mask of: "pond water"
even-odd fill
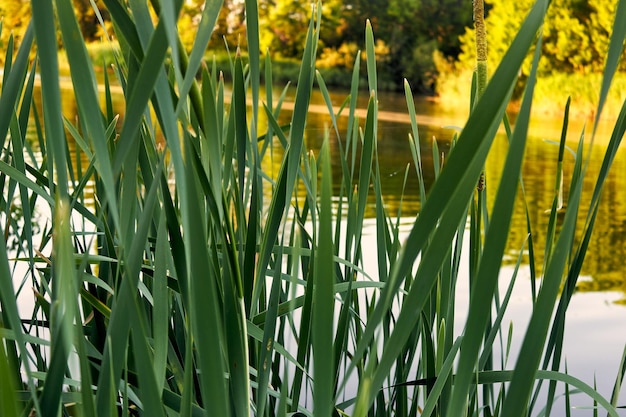
[[[626,151],[623,146],[616,156],[607,181],[577,291],[572,300],[568,312],[563,356],[567,362],[569,373],[593,386],[594,380],[603,396],[610,397],[620,359],[626,343],[626,199]],[[401,117],[407,113],[405,95],[384,94],[379,97],[380,112],[396,112],[397,116],[380,120],[378,131],[378,155],[385,203],[389,213],[395,215],[400,208],[407,233],[420,206],[418,186],[408,139],[411,130],[407,120]],[[535,120],[531,124],[523,169],[525,196],[535,241],[536,264],[541,265],[549,216],[546,212],[551,207],[554,195],[558,153],[558,142],[562,128],[560,120]],[[414,103],[423,123],[419,125],[422,160],[427,184],[433,181],[433,141],[436,140],[439,153],[448,153],[456,128],[464,123],[465,114],[447,112],[432,101],[416,98]],[[512,322],[514,328],[511,357],[507,365],[512,368],[532,310],[530,273],[527,265],[520,272],[504,323]],[[588,172],[585,178],[578,227],[583,228],[591,197],[611,131],[611,120],[606,120],[599,125],[595,143],[591,149],[585,148],[585,155],[590,157]],[[526,208],[518,191],[518,202],[513,216],[510,236],[501,275],[501,290],[502,296],[513,272],[513,267],[527,236]],[[486,165],[488,206],[492,205],[508,147],[507,137],[503,131],[496,138]],[[331,120],[323,105],[319,112],[309,113],[306,146],[314,150],[319,149]],[[375,227],[370,223],[364,231],[364,270],[376,271]],[[586,120],[574,120],[568,128],[567,146],[575,152],[581,135],[585,131],[587,147],[592,129],[585,129]],[[461,280],[457,289],[459,313],[455,330],[461,332],[469,302],[463,295],[469,294],[469,282]],[[572,416],[592,416],[590,401],[581,396],[573,400]],[[564,181],[563,194],[566,202],[575,156],[567,151],[564,162]],[[333,105],[336,112],[346,96],[338,94],[333,96]],[[338,119],[339,133],[345,135],[347,117]],[[562,400],[553,411],[554,416],[566,415]],[[335,141],[334,173],[340,172],[337,146]],[[408,184],[403,188],[405,168],[411,164]],[[313,103],[322,105],[323,100],[320,95],[314,95]],[[368,96],[364,93],[360,107],[365,108]]]
[[[570,373],[591,385],[597,380],[598,390],[605,396],[610,397],[616,372],[626,341],[626,166],[626,150],[622,148],[617,154],[605,188],[595,228],[582,272],[581,283],[571,303],[565,337],[565,355]],[[411,165],[408,181],[403,188],[405,169],[413,163],[408,140],[410,126],[407,122],[405,96],[396,94],[380,94],[381,119],[378,130],[378,157],[385,203],[390,214],[400,213],[407,230],[418,211],[420,204],[415,170]],[[548,221],[547,211],[552,204],[558,147],[548,141],[558,141],[560,134],[560,121],[541,121],[532,123],[523,168],[525,192],[532,228],[535,232],[535,253],[543,254],[544,236]],[[434,102],[417,98],[415,104],[420,117],[418,121],[423,164],[427,185],[433,181],[433,140],[443,155],[448,152],[456,127],[462,126],[466,112],[446,112]],[[521,340],[531,309],[530,277],[526,267],[517,281],[516,288],[505,323],[514,322],[516,343]],[[596,143],[586,154],[590,157],[589,170],[585,180],[579,227],[582,227],[610,131],[605,127],[600,129]],[[315,93],[313,99],[306,135],[306,147],[316,153],[331,122],[320,94]],[[488,205],[492,205],[501,167],[507,152],[507,137],[502,133],[497,137],[486,165]],[[505,264],[515,262],[527,235],[526,214],[520,193],[513,218]],[[575,121],[569,131],[568,146],[575,149],[585,121]],[[566,152],[564,164],[564,198],[568,196],[568,181],[574,165],[574,157]],[[71,90],[66,90],[63,112],[70,120],[77,113]],[[331,141],[331,150],[334,154],[334,171],[338,181],[339,166],[337,141]],[[277,171],[282,155],[278,153],[264,168]],[[331,96],[336,112],[347,95],[339,93]],[[348,119],[342,116],[338,121],[339,132],[344,135]],[[458,294],[468,294],[467,281],[460,281]],[[124,104],[119,96],[114,104],[118,112],[123,113]],[[571,415],[592,415],[589,409],[576,409]],[[460,299],[457,304],[461,312],[467,309],[467,300]],[[366,108],[367,94],[362,93],[359,107]],[[501,275],[510,276],[512,267],[505,265]],[[278,122],[285,123],[290,119],[288,110]],[[375,233],[371,224],[363,237]],[[363,265],[366,270],[376,271],[375,265]],[[573,405],[590,406],[586,399]],[[364,254],[365,261],[377,258]],[[554,415],[560,415],[561,410],[555,410]]]

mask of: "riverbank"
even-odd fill
[[[602,74],[553,74],[548,76],[542,76],[538,78],[533,99],[533,118],[540,120],[549,120],[557,118],[562,118],[568,97],[571,97],[570,119],[583,120],[589,123],[594,123],[602,80]],[[472,75],[470,70],[462,73],[448,74],[439,78],[437,102],[444,108],[448,109],[469,108],[469,93]],[[615,121],[626,98],[626,74],[618,72],[615,76],[601,116],[602,121]],[[512,113],[517,113],[521,98],[511,102],[508,108]]]
[[[583,119],[592,122],[595,117],[602,78],[602,74],[554,74],[538,78],[533,101],[533,117],[547,120],[562,117],[567,99],[571,96],[570,118]],[[442,73],[438,76],[436,92],[427,98],[435,101],[450,113],[459,113],[460,108],[463,114],[469,107],[469,92],[471,84],[471,70],[459,73]],[[615,77],[602,114],[602,120],[615,120],[626,97],[626,73],[617,73]],[[293,84],[297,82],[300,65],[299,61],[282,59],[272,59],[272,82],[277,85]],[[115,54],[119,52],[116,45],[111,46],[103,43],[94,43],[86,45],[88,52],[97,69],[101,69],[105,66],[109,67],[115,63]],[[347,68],[318,68],[328,88],[349,90],[352,79],[352,70]],[[228,82],[231,71],[231,61],[226,51],[207,51],[205,58],[210,68],[214,65],[217,70],[223,73]],[[402,91],[402,80],[379,80],[379,91]],[[64,54],[60,54],[60,72],[69,74],[69,67]],[[366,89],[368,85],[364,66],[361,71],[360,87]],[[510,113],[516,113],[519,106],[519,100],[513,100],[509,106]],[[263,67],[260,74],[264,83],[265,71]],[[264,67],[264,59],[260,64]]]

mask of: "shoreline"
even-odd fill
[[[469,109],[469,98],[461,97],[452,98],[444,96],[418,96],[419,98],[443,108],[443,115],[434,115],[416,114],[417,125],[442,127],[451,126],[464,126],[468,116],[468,111],[459,111],[460,108]],[[550,105],[539,100],[539,103],[534,103],[529,127],[531,134],[535,136],[556,137],[560,136],[561,127],[555,127],[555,122],[563,120],[564,105],[559,108],[552,102],[553,110],[546,110]],[[583,128],[586,134],[591,134],[594,122],[595,112],[590,106],[581,107],[579,102],[573,103],[570,110],[567,142],[578,141]],[[597,131],[596,144],[607,144],[619,110],[607,103],[600,118]],[[412,120],[407,112],[400,112],[378,109],[378,120],[395,123],[410,124]],[[511,127],[514,128],[514,119],[519,109],[521,100],[511,102],[507,108],[507,113],[511,119]],[[329,115],[328,107],[324,104],[309,103],[309,112]],[[62,90],[73,90],[73,84],[69,75],[60,75],[59,80],[59,85]],[[123,88],[114,82],[110,87],[110,91],[116,95],[123,95]],[[363,120],[367,113],[367,108],[358,106],[354,114]],[[292,100],[282,102],[282,110],[292,111],[295,107]],[[105,85],[98,83],[98,92],[102,94],[105,90]],[[230,96],[226,93],[224,98],[226,103],[230,103]],[[40,86],[39,73],[35,81],[35,86]],[[347,112],[345,108],[340,117],[347,117]],[[336,117],[336,106],[333,105],[333,111]],[[500,126],[499,132],[504,132],[504,127]]]

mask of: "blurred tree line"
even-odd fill
[[[434,59],[437,53],[454,60],[460,51],[459,36],[471,22],[471,3],[467,0],[325,0],[323,4],[323,15],[319,63],[320,67],[331,68],[348,72],[352,69],[357,52],[364,49],[364,34],[366,18],[371,20],[377,40],[376,52],[379,59],[381,83],[386,83],[389,88],[402,85],[402,77],[407,77],[416,86],[431,90],[436,80],[436,70]],[[259,15],[261,27],[261,46],[263,51],[268,50],[277,59],[297,59],[301,56],[311,11],[311,0],[259,0]],[[224,41],[231,49],[237,46],[246,47],[244,0],[224,0],[210,48],[220,51],[224,51]],[[12,32],[18,42],[27,27],[30,17],[30,0],[0,0],[0,16],[4,16],[2,36],[4,46]],[[185,0],[179,20],[179,33],[184,44],[190,47],[195,35],[195,26],[199,23],[204,0]],[[72,0],[85,38],[88,42],[101,39],[104,33],[89,0]],[[108,15],[101,0],[95,0],[104,20],[108,26]],[[111,27],[105,29],[112,35]]]
[[[413,86],[424,91],[432,91],[436,81],[437,72],[435,61],[439,58],[455,60],[460,51],[459,37],[472,22],[472,8],[470,0],[327,0],[323,2],[320,52],[318,67],[352,69],[357,51],[364,50],[365,21],[371,20],[376,40],[376,52],[379,65],[379,75],[383,88],[402,88],[402,77],[409,79]],[[261,44],[274,53],[286,58],[298,57],[302,51],[303,41],[311,12],[310,0],[260,0],[260,18],[262,26]]]
[[[369,18],[374,29],[381,87],[389,89],[401,88],[403,78],[407,78],[416,91],[434,92],[439,77],[473,68],[474,53],[471,0],[324,0],[318,63],[318,67],[346,73],[352,69],[356,55],[364,46],[365,21]],[[602,69],[617,0],[552,0],[544,29],[542,73],[598,72]],[[301,55],[311,10],[311,0],[258,0],[261,29],[261,49],[270,51],[273,58],[280,60],[298,59]],[[534,0],[486,0],[490,69],[494,68],[501,58]],[[209,49],[219,52],[224,51],[224,41],[232,48],[246,46],[244,0],[224,0]],[[3,18],[1,40],[5,46],[11,31],[19,41],[30,19],[30,0],[0,0],[0,14]],[[113,35],[106,10],[101,0],[94,0],[105,22],[104,30],[99,23],[90,0],[72,0],[86,41],[96,41],[102,38],[106,31]],[[179,19],[179,33],[184,44],[190,47],[195,37],[195,27],[199,22],[205,0],[185,0]]]

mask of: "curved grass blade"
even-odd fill
[[[21,413],[18,412],[17,398],[15,394],[16,392],[16,381],[14,381],[15,372],[11,368],[10,364],[5,351],[4,343],[0,343],[0,378],[2,378],[3,384],[3,388],[0,392],[0,414],[9,417],[18,417]]]
[[[449,411],[453,415],[460,415],[467,406],[466,399],[474,373],[479,351],[491,312],[492,299],[497,288],[497,282],[513,213],[518,180],[520,176],[528,131],[531,106],[541,48],[541,37],[535,54],[520,113],[510,142],[509,149],[496,196],[490,227],[487,232],[484,243],[484,248],[470,295],[470,307],[464,331],[464,339]]]
[[[542,370],[538,370],[535,379],[547,379],[562,382],[577,389],[585,394],[607,410],[609,416],[614,417],[619,416],[614,406],[592,387],[577,378],[567,374],[553,371]],[[482,372],[478,374],[478,384],[490,384],[502,382],[513,381],[515,376],[514,375],[516,371],[491,371],[487,372]],[[504,408],[502,413],[504,413]]]

